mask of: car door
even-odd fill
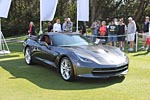
[[[37,42],[39,42],[39,46],[37,46],[36,50],[37,48],[37,55],[36,55],[38,60],[40,60],[40,61],[53,66],[55,67],[55,66],[54,62],[57,55],[57,52],[55,51],[55,47],[51,45],[49,45],[45,42],[43,38],[44,38],[45,35],[43,35],[39,41]]]

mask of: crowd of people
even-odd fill
[[[105,44],[107,43],[112,46],[116,46],[120,47],[120,49],[124,51],[125,45],[126,42],[129,46],[128,50],[129,52],[133,52],[134,50],[135,38],[136,40],[135,35],[137,32],[138,27],[137,26],[135,22],[132,17],[129,17],[128,19],[128,23],[127,26],[124,22],[123,18],[119,19],[119,20],[115,18],[107,24],[106,21],[101,21],[103,22],[98,21],[94,21],[91,26],[92,34],[92,36],[91,41],[97,43],[101,42],[102,39],[102,43]],[[147,15],[145,18],[145,21],[142,26],[142,31],[143,42],[143,46],[139,49],[148,50],[149,48],[150,42],[150,33],[149,28],[150,30],[150,23],[149,18]]]
[[[120,47],[121,50],[124,51],[125,45],[125,43],[128,43],[129,46],[128,51],[132,52],[134,51],[135,35],[137,32],[137,26],[135,22],[132,17],[129,17],[128,19],[128,23],[127,26],[124,22],[123,18],[119,19],[115,18],[111,21],[106,23],[106,21],[101,21],[103,22],[97,21],[99,20],[93,22],[91,26],[92,35],[91,36],[91,41],[97,43],[102,42],[103,44],[107,44],[106,43],[112,46],[116,46]],[[70,18],[65,18],[63,24],[60,23],[60,19],[56,19],[56,21],[53,25],[51,22],[48,22],[47,32],[72,32],[73,23]],[[148,15],[147,17],[146,15],[145,20],[142,26],[143,26],[142,29],[143,45],[140,49],[148,50],[150,43],[150,33],[149,28],[150,30],[150,23]],[[35,27],[33,22],[30,22],[29,27],[29,32],[28,30],[29,35],[35,35]],[[86,24],[87,23],[83,22],[82,26],[79,32],[84,35],[85,33],[86,35]]]
[[[72,22],[70,18],[66,18],[65,17],[64,22],[63,24],[60,23],[60,19],[56,19],[56,23],[54,23],[54,24],[53,26],[51,22],[48,22],[48,30],[46,31],[51,32],[72,32],[73,23]]]
[[[66,18],[65,17],[64,22],[63,24],[60,23],[60,19],[56,19],[56,21],[53,25],[51,22],[48,22],[47,32],[72,32],[73,23],[72,22],[70,18]],[[29,30],[28,31],[29,35],[35,35],[36,34],[35,30],[35,26],[33,22],[31,21],[29,24]]]

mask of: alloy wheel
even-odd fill
[[[74,77],[72,66],[72,64],[70,60],[66,57],[62,59],[60,65],[60,73],[63,79],[67,81],[72,80]]]

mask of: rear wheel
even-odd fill
[[[30,48],[28,46],[25,50],[25,60],[28,65],[32,64],[32,60]]]
[[[70,81],[74,80],[74,75],[73,66],[71,61],[68,57],[64,57],[64,59],[63,57],[60,63],[60,73],[62,78],[66,81]]]

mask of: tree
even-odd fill
[[[150,15],[150,0],[90,0],[90,20],[88,24],[90,25],[94,20],[106,20],[106,18],[112,19],[113,18],[120,18],[122,17],[126,19],[126,21],[128,17],[131,16],[134,18],[137,23],[141,23],[146,15]],[[35,23],[36,28],[37,32],[39,31],[40,13],[40,0],[12,0],[12,4],[10,10],[8,19],[4,19],[2,23],[3,32],[5,36],[27,34],[28,29],[28,25],[31,20]],[[64,17],[70,17],[74,23],[76,22],[77,10],[77,6],[76,8],[77,2],[77,0],[59,0],[55,16],[55,18],[60,18],[62,23],[63,23],[64,19]],[[55,21],[54,19],[53,24]],[[125,1],[125,3],[122,2]],[[45,26],[47,24],[46,22]]]
[[[150,0],[138,0],[138,2],[136,4],[138,5],[136,10],[135,11],[134,17],[136,21],[139,21],[140,19],[140,17],[141,19],[143,14],[144,16],[144,13],[150,2]],[[135,8],[135,5],[134,6]]]

